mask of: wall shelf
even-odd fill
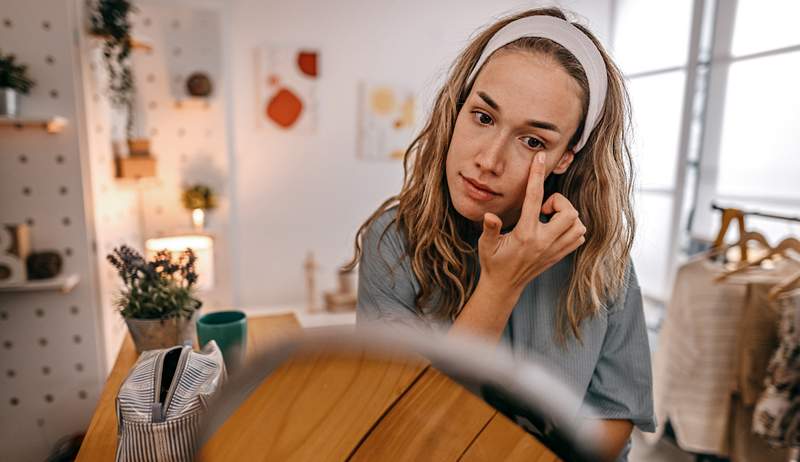
[[[79,282],[81,277],[77,274],[39,280],[32,280],[19,283],[8,284],[0,283],[0,293],[11,292],[53,291],[59,291],[63,293],[69,293]]]
[[[31,127],[44,129],[49,133],[53,134],[61,132],[67,123],[67,119],[59,116],[43,117],[16,117],[0,116],[0,126],[11,126],[17,128]]]
[[[131,48],[135,50],[140,50],[148,52],[153,52],[153,46],[148,42],[144,40],[133,38],[131,38]],[[91,37],[104,40],[109,37],[109,35],[92,32],[90,30],[89,34]]]
[[[199,109],[206,110],[210,108],[211,102],[212,97],[183,96],[174,100],[174,105],[176,109]]]

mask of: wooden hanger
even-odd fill
[[[744,236],[746,232],[744,220],[744,214],[741,210],[732,208],[726,208],[722,210],[721,226],[712,248],[716,251],[722,248],[724,243],[724,239],[733,220],[737,220],[739,231],[739,235]],[[740,239],[739,245],[741,251],[742,261],[747,261],[747,249],[746,242]]]
[[[763,246],[767,250],[772,250],[771,246],[763,234],[756,231],[749,231],[742,234],[740,240],[729,245],[717,247],[713,247],[706,257],[713,258],[725,252],[734,247],[744,245],[746,248],[748,243],[753,242],[757,242]]]
[[[740,273],[746,269],[752,267],[756,267],[761,265],[765,261],[779,255],[786,257],[786,253],[788,250],[792,250],[800,256],[800,241],[793,237],[788,237],[782,241],[775,247],[773,248],[764,256],[755,261],[751,262],[743,261],[743,263],[735,269],[722,274],[716,278],[717,282],[723,281],[730,276]]]
[[[772,301],[776,300],[781,294],[785,293],[794,289],[800,288],[800,270],[798,272],[790,276],[786,279],[780,282],[771,288],[768,294],[768,299]]]

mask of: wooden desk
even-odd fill
[[[228,460],[304,460],[327,461],[360,460],[430,460],[443,461],[463,459],[468,461],[521,460],[547,462],[559,460],[547,448],[481,400],[425,363],[408,360],[374,359],[362,354],[307,354],[292,358],[266,379],[202,448],[197,460],[209,461]],[[137,356],[129,336],[125,341],[106,384],[78,456],[78,462],[113,460],[116,446],[116,421],[114,401],[118,389]],[[272,342],[300,327],[294,315],[248,318],[248,356],[267,347]]]

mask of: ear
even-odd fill
[[[575,156],[572,150],[565,151],[553,170],[552,173],[558,174],[562,174],[566,171],[573,161]]]

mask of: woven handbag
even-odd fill
[[[172,462],[193,460],[198,425],[211,400],[217,395],[226,377],[226,371],[221,353],[216,343],[212,339],[201,352],[194,352],[190,346],[178,346],[170,348],[143,352],[119,390],[116,401],[116,410],[118,429],[118,442],[116,454],[116,462],[157,461]]]

